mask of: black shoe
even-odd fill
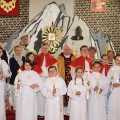
[[[38,115],[39,118],[44,118],[44,116],[42,116]]]

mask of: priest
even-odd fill
[[[54,66],[50,66],[48,69],[49,75],[50,77],[45,81],[42,91],[43,96],[46,98],[45,109],[45,120],[63,120],[63,105],[62,96],[66,94],[67,90],[65,82],[62,78],[57,75],[57,68]]]
[[[75,60],[77,58],[71,53],[71,49],[70,46],[66,45],[65,45],[63,49],[63,53],[62,51],[61,53],[58,57],[57,59],[58,63],[57,65],[58,67],[58,72],[59,76],[63,78],[64,79],[67,86],[68,86],[69,83],[72,79],[71,74],[71,70],[70,66],[71,62]],[[64,97],[64,106],[67,106],[68,104],[69,97],[66,95]]]
[[[108,120],[120,120],[120,54],[117,54],[115,57],[115,65],[110,69],[108,73],[108,77],[111,83],[110,86],[111,84],[111,88],[112,92],[109,97],[108,110]]]
[[[38,65],[42,68],[43,74],[41,75],[40,76],[43,81],[44,83],[45,81],[48,77],[48,67],[52,66],[56,66],[57,64],[57,60],[48,52],[49,50],[49,45],[47,43],[43,43],[41,46],[41,53],[40,54],[36,56],[35,60],[37,64]],[[38,92],[37,95],[38,103],[37,108],[38,106],[38,114],[41,118],[42,117],[45,115],[45,99],[41,93],[42,92]]]

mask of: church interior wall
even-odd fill
[[[107,0],[107,7],[105,12],[91,12],[90,9],[90,1],[88,0],[75,0],[74,3],[73,10],[74,8],[74,15],[76,15],[82,19],[87,24],[91,31],[95,32],[99,29],[101,29],[102,33],[102,37],[108,35],[111,37],[111,41],[112,41],[116,52],[120,52],[120,16],[120,1],[118,0]],[[29,13],[29,0],[19,0],[19,16],[15,17],[10,17],[0,16],[0,30],[1,28],[0,35],[0,41],[2,42],[4,41],[11,36],[11,34],[22,27],[23,27],[28,24],[30,18]],[[49,1],[51,0],[47,0]],[[71,14],[72,16],[72,13]]]

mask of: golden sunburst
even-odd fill
[[[50,45],[51,46],[52,46],[56,47],[60,45],[62,37],[62,33],[60,29],[52,25],[53,26],[45,28],[42,32],[42,42],[44,42]]]

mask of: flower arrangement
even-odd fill
[[[49,53],[51,54],[55,54],[57,51],[59,49],[52,46],[50,46]]]

